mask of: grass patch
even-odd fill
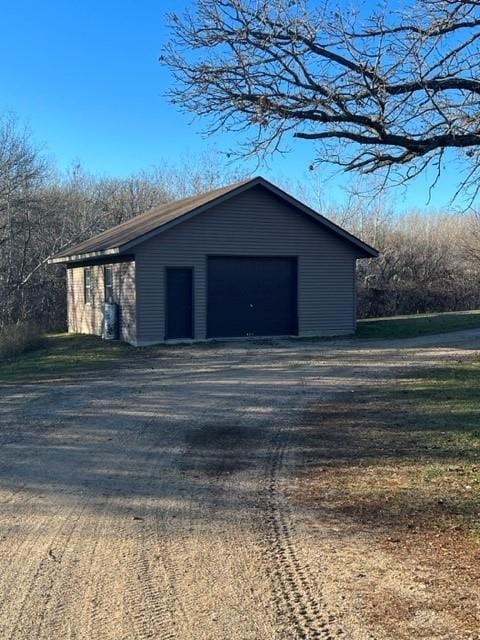
[[[422,531],[428,536],[460,531],[480,537],[480,358],[476,360],[409,372],[409,377],[401,379],[387,389],[356,391],[353,397],[345,396],[345,403],[321,404],[307,420],[307,426],[311,426],[311,463],[307,476],[318,470],[318,457],[324,460],[321,474],[316,473],[316,484],[325,502],[325,494],[332,497],[331,507],[344,517],[378,530],[408,533]]]
[[[10,382],[35,379],[49,379],[91,371],[97,371],[110,369],[118,365],[125,367],[134,365],[147,356],[157,356],[161,354],[168,354],[170,349],[191,349],[191,343],[177,343],[173,345],[161,344],[149,346],[137,347],[118,341],[106,341],[97,336],[61,333],[43,336],[41,348],[0,363],[0,382]],[[209,349],[218,348],[221,342],[196,343],[195,348]]]
[[[82,370],[105,368],[111,367],[118,361],[127,357],[132,358],[137,358],[145,353],[143,349],[138,349],[124,343],[105,341],[95,336],[89,336],[70,334],[46,335],[42,348],[22,355],[14,359],[0,364],[0,381],[13,381],[23,379],[51,377],[56,377]]]
[[[454,455],[459,456],[463,459],[472,459],[480,461],[480,358],[469,362],[460,362],[448,366],[431,368],[416,373],[403,382],[397,392],[397,396],[402,397],[414,413],[417,428],[426,433],[431,445],[441,445]]]
[[[421,483],[433,488],[439,495],[440,505],[450,505],[451,518],[467,526],[480,536],[480,527],[478,519],[480,512],[480,358],[470,362],[462,362],[439,368],[433,368],[422,371],[403,383],[401,393],[415,419],[415,427],[419,438],[424,447],[429,447],[431,461],[427,459],[421,467]]]
[[[426,314],[411,316],[399,316],[390,318],[366,319],[358,321],[357,330],[355,336],[359,338],[376,338],[380,339],[397,338],[405,338],[470,329],[480,328],[480,311],[467,311],[465,312],[453,312],[433,314]]]

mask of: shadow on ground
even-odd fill
[[[380,395],[372,396],[372,389],[384,384],[407,366],[424,367],[435,362],[448,347],[437,347],[429,343],[424,349],[407,342],[401,349],[396,345],[338,343],[276,342],[253,345],[237,344],[203,348],[172,348],[129,368],[69,376],[59,380],[0,386],[0,486],[8,503],[8,496],[20,490],[27,496],[89,495],[91,509],[99,508],[105,497],[113,497],[112,510],[134,504],[139,514],[146,517],[149,510],[164,510],[166,515],[177,515],[196,501],[200,506],[213,501],[217,512],[238,511],[241,492],[241,509],[258,508],[259,491],[254,479],[265,473],[273,439],[283,429],[294,455],[309,473],[324,467],[341,474],[353,464],[360,471],[390,464],[433,463],[449,460],[473,461],[477,451],[470,439],[450,445],[447,437],[432,443],[431,431],[458,429],[438,414],[436,426],[419,421],[412,405],[399,416]],[[383,521],[399,516],[401,501],[378,502],[373,495],[366,509],[370,516],[381,511]],[[234,481],[225,490],[224,478],[251,472],[251,491],[236,491]],[[475,422],[479,411],[458,418]],[[349,515],[365,518],[365,509]],[[416,512],[420,512],[423,500],[420,493]],[[470,510],[466,497],[461,509]],[[465,353],[475,347],[468,344]]]

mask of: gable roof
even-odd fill
[[[229,199],[250,188],[261,186],[337,235],[360,250],[362,257],[378,257],[378,251],[266,180],[260,176],[252,179],[242,181],[195,196],[159,205],[129,220],[72,247],[58,253],[49,260],[50,263],[62,263],[120,254],[173,226],[201,213],[222,202]]]

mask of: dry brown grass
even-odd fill
[[[0,332],[0,360],[5,360],[14,358],[24,353],[40,348],[44,342],[44,337],[42,331],[35,324],[27,322],[20,322],[4,327]]]

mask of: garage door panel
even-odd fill
[[[208,257],[208,337],[215,337],[289,335],[297,333],[296,321],[297,309],[296,278],[296,258],[244,257]]]

